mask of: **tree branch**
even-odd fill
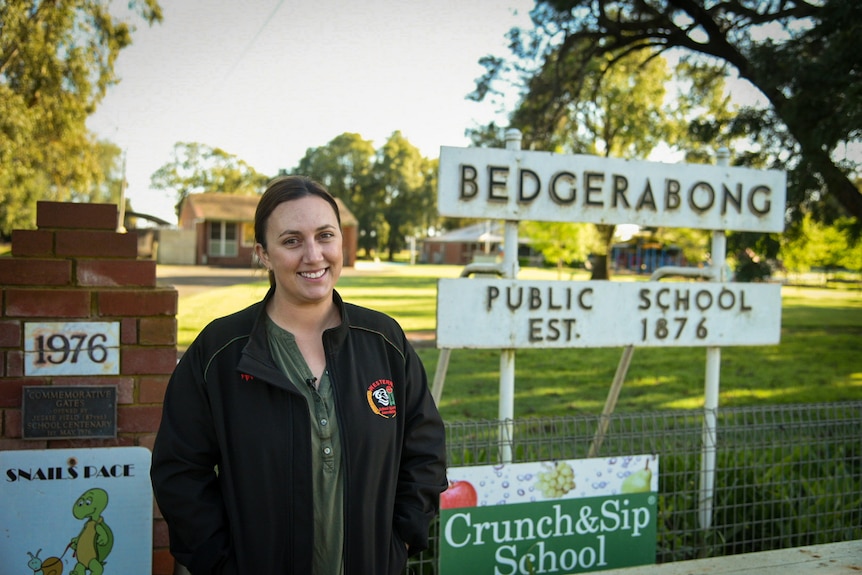
[[[0,75],[5,74],[5,69],[20,50],[20,46],[27,40],[27,32],[37,26],[42,20],[42,15],[48,10],[54,8],[57,0],[45,0],[36,10],[29,19],[30,23],[22,32],[21,37],[19,42],[12,42],[14,45],[8,54],[0,60]]]

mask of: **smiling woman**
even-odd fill
[[[440,493],[445,489],[445,429],[428,388],[424,366],[397,321],[381,312],[346,303],[335,289],[343,264],[341,222],[337,203],[321,185],[304,177],[287,176],[272,181],[259,201],[255,217],[255,251],[271,282],[264,298],[238,312],[211,321],[192,342],[178,364],[166,391],[162,421],[153,449],[152,479],[156,498],[169,528],[172,554],[192,572],[249,573],[279,571],[285,561],[299,571],[345,575],[377,573],[394,575],[403,571],[408,556],[428,547],[428,529],[438,510]]]

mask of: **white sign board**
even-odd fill
[[[76,322],[37,322],[25,323],[24,370],[26,376],[62,375],[114,375],[119,373],[120,353],[120,322]]]
[[[606,158],[590,155],[571,155],[491,148],[463,148],[441,147],[439,164],[438,209],[441,216],[473,218],[614,224],[764,232],[783,232],[786,192],[786,174],[781,171],[707,165],[679,164]]]
[[[64,449],[0,452],[0,565],[3,573],[92,573],[97,562],[107,574],[148,575],[152,573],[152,530],[153,500],[149,474],[151,454],[144,447],[118,447],[114,448]]]
[[[781,308],[780,284],[684,282],[598,282],[537,281],[479,278],[439,279],[437,306],[437,347],[442,348],[592,348],[625,346],[654,347],[740,346],[777,344],[780,340]]]
[[[538,573],[548,575],[563,575],[649,564],[654,564],[658,518],[659,459],[657,455],[630,455],[604,458],[458,467],[448,469],[449,488],[440,495],[440,534],[438,554],[440,573],[513,574]]]

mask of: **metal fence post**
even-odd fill
[[[708,347],[706,353],[704,402],[704,414],[698,515],[700,528],[708,529],[712,523],[715,483],[715,468],[717,441],[716,434],[720,376],[721,347]],[[711,255],[712,267],[715,271],[715,280],[721,282],[727,281],[725,272],[726,260],[726,236],[724,230],[714,230],[712,234]],[[718,150],[716,163],[720,166],[728,166],[730,151],[723,147]]]

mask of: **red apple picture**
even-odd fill
[[[440,509],[448,509],[468,507],[473,507],[477,506],[477,494],[475,488],[470,482],[463,480],[458,480],[454,481],[450,481],[448,487],[440,496]]]

